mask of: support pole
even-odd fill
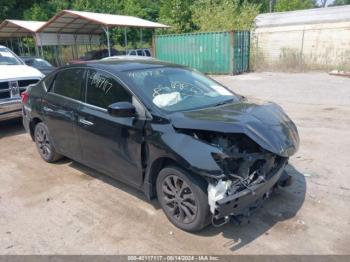
[[[75,56],[74,54],[74,59],[77,59],[79,55],[78,54],[77,39],[77,35],[75,34],[73,35],[74,39],[74,52]]]
[[[14,53],[13,46],[12,37],[11,39],[10,37],[10,43],[11,49]]]
[[[143,30],[144,29],[140,28],[140,40],[141,44],[140,42],[141,46],[140,46],[142,49],[143,45]]]
[[[56,46],[55,47],[55,54],[58,67],[59,66],[61,66],[62,62],[61,64],[60,53],[60,34],[57,34],[57,41],[58,45]]]
[[[125,26],[124,28],[124,38],[125,50],[127,50],[128,41],[127,38],[127,30]]]
[[[29,48],[28,38],[26,38],[27,42],[27,48],[28,56],[32,55],[30,53],[30,46]]]
[[[35,47],[35,54],[38,58],[40,56],[39,53],[38,45],[37,40],[36,34],[33,34],[33,38]]]
[[[37,36],[38,44],[39,42],[38,46],[40,46],[41,57],[44,59],[44,56],[43,45],[40,33],[35,36]]]
[[[92,37],[93,37],[90,33],[89,38],[89,46],[91,52],[92,49]]]
[[[19,38],[17,38],[18,49],[19,51],[19,56],[22,56],[22,49],[21,42]]]
[[[103,27],[103,29],[106,35],[107,40],[108,54],[109,58],[111,56],[111,52],[110,41],[109,29],[107,25],[106,27]]]

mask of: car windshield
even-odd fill
[[[171,112],[191,110],[193,109],[202,108],[228,103],[234,101],[238,101],[238,97],[221,85],[198,72],[180,68],[174,68],[167,67],[163,68],[149,69],[144,70],[130,71],[123,72],[123,78],[128,84],[136,87],[142,92],[145,98],[159,108],[163,110]]]
[[[22,63],[9,49],[5,48],[0,48],[0,65],[21,65]]]

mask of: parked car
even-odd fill
[[[85,53],[85,55],[81,57],[77,60],[73,60],[68,63],[71,64],[81,63],[85,61],[98,60],[109,56],[109,54],[108,49],[103,49],[101,50],[96,50],[90,51]],[[125,55],[125,52],[116,50],[112,48],[111,51],[111,56],[114,56]]]
[[[43,76],[38,70],[32,67],[27,66],[18,56],[5,46],[0,46],[0,121],[13,118],[21,117],[21,100],[20,96],[21,92],[25,91],[27,87],[31,84],[37,83]]]
[[[102,60],[111,60],[115,59],[124,60],[155,60],[155,58],[147,56],[134,56],[122,55],[120,56],[113,56],[102,58]]]
[[[42,58],[38,57],[21,57],[21,58],[25,63],[26,65],[31,66],[37,69],[42,73],[45,75],[46,75],[56,69],[55,67],[46,60]]]
[[[126,55],[131,56],[144,56],[151,57],[151,53],[149,49],[145,48],[146,49],[135,49],[127,50]]]
[[[268,197],[275,186],[288,184],[290,179],[284,170],[289,158],[297,151],[299,143],[297,128],[280,106],[270,102],[263,102],[241,96],[202,74],[185,67],[155,60],[120,60],[116,59],[66,66],[48,75],[39,83],[28,90],[23,96],[23,122],[27,131],[35,142],[40,155],[46,162],[53,162],[65,156],[111,176],[144,191],[149,200],[156,197],[169,220],[176,226],[187,231],[198,231],[211,222],[216,225],[227,222],[232,216],[236,218],[259,206],[262,201]]]

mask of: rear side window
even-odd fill
[[[54,82],[53,87],[51,91],[57,94],[77,100],[81,100],[81,97],[82,85],[84,81],[84,71],[86,70],[79,68],[74,68],[72,69],[68,69],[58,72]]]
[[[57,74],[53,73],[51,74],[50,74],[43,79],[43,83],[46,90],[49,90],[54,79],[56,75]]]
[[[141,50],[137,50],[137,55],[140,56],[144,56],[143,51]]]
[[[151,56],[151,54],[149,50],[145,49],[144,51],[146,55],[147,56]]]
[[[99,71],[95,70],[89,70],[88,73],[87,81],[86,102],[89,104],[100,107],[105,109],[110,105],[117,102],[132,102],[132,95],[122,86],[114,79],[109,75]]]

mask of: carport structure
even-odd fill
[[[17,39],[19,43],[19,39],[23,37],[33,37],[36,43],[37,36],[37,32],[39,28],[40,28],[47,23],[43,21],[35,21],[17,20],[5,19],[0,25],[0,39],[4,39],[5,41],[9,40],[10,42],[11,49],[13,49],[13,45],[12,40]],[[39,45],[35,44],[36,55],[40,54],[39,53],[38,46]]]
[[[63,10],[58,13],[38,29],[38,33],[56,34],[58,43],[60,42],[60,36],[63,34],[73,35],[76,40],[78,35],[99,35],[103,33],[106,34],[109,57],[111,55],[110,34],[109,30],[112,28],[124,28],[124,42],[127,47],[127,39],[126,28],[131,27],[136,28],[140,28],[140,37],[142,43],[142,28],[149,28],[153,29],[160,28],[168,28],[169,26],[135,17],[131,16],[118,15],[97,13],[81,11]]]

